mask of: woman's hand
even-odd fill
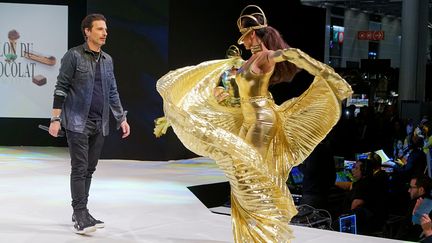
[[[229,97],[229,93],[224,90],[226,89],[222,88],[224,87],[219,86],[215,87],[213,93],[218,103],[220,103],[222,102]]]

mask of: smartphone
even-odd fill
[[[424,198],[422,202],[417,209],[413,214],[412,219],[413,224],[416,224],[421,225],[420,220],[423,214],[429,214],[432,210],[432,199],[426,198]]]

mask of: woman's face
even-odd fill
[[[407,134],[411,134],[413,131],[413,125],[411,124],[407,124],[406,128],[406,132]]]
[[[398,140],[396,145],[397,149],[403,149],[403,142],[400,140]]]
[[[252,44],[253,40],[251,39],[253,39],[254,31],[252,31],[246,35],[243,40],[243,44],[246,50],[247,48],[247,50],[251,49]]]

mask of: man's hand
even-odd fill
[[[125,138],[129,136],[130,134],[130,127],[126,120],[122,122],[120,126],[122,130],[123,133],[122,138]]]
[[[59,121],[54,121],[50,123],[49,130],[49,134],[53,136],[54,137],[58,137],[59,130],[61,129],[61,125]]]
[[[426,237],[428,237],[432,235],[432,227],[431,220],[428,214],[423,214],[420,220],[421,224],[421,226]]]

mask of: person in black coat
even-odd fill
[[[299,168],[302,173],[303,173],[302,196],[301,204],[306,204],[319,209],[327,209],[328,205],[328,197],[330,189],[335,184],[336,174],[335,163],[331,147],[327,139],[319,144]]]

